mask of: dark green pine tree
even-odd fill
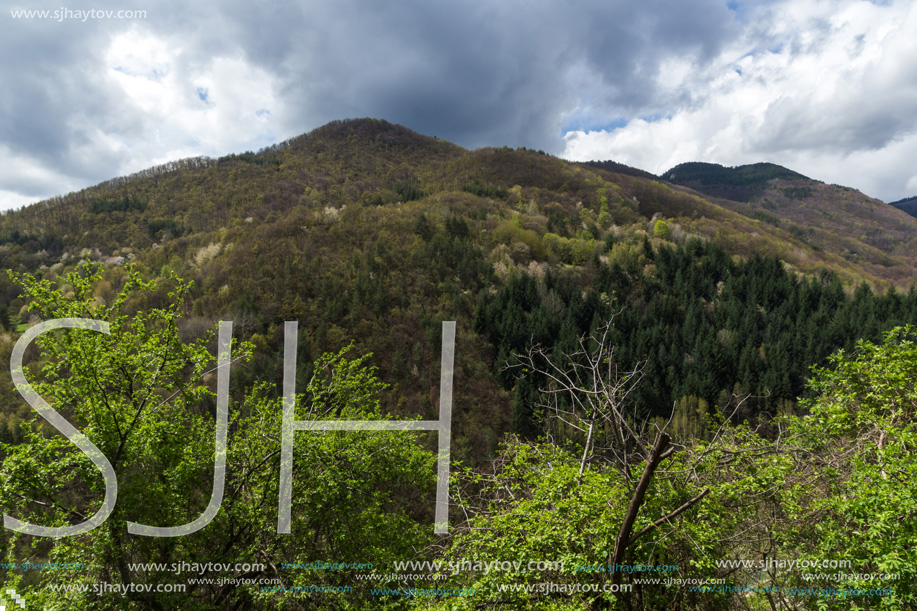
[[[649,261],[653,261],[655,258],[655,252],[649,240],[648,236],[644,235],[642,246],[644,255]]]
[[[521,437],[530,440],[534,440],[541,434],[542,429],[536,409],[538,397],[537,387],[532,381],[532,375],[524,375],[519,378],[513,391],[513,401],[511,411],[511,423],[513,431]]]

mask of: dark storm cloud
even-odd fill
[[[326,88],[316,102],[323,105],[318,114],[327,119],[341,106],[354,108],[357,114],[378,114],[471,147],[504,144],[560,149],[561,113],[576,107],[591,92],[601,97],[600,110],[609,113],[653,105],[657,94],[648,77],[655,75],[660,60],[679,52],[714,53],[729,35],[729,10],[707,0],[644,4],[620,2],[504,3],[484,8],[421,2],[372,13],[372,17],[338,21],[334,36],[326,38],[328,52],[298,55],[304,73],[323,72],[326,67],[347,81],[349,86]],[[594,81],[588,84],[592,91],[573,90],[583,84],[569,81],[573,66],[581,66]],[[322,20],[314,22],[314,29],[323,29]],[[334,70],[339,61],[345,70]]]
[[[522,145],[560,152],[563,122],[587,99],[599,125],[636,108],[657,112],[666,103],[650,83],[661,60],[674,54],[714,55],[724,40],[732,36],[732,12],[714,0],[657,0],[647,3],[594,1],[564,2],[420,2],[361,3],[346,1],[300,3],[234,2],[190,5],[174,2],[132,7],[98,1],[92,8],[147,10],[147,19],[136,21],[103,20],[69,21],[13,19],[4,13],[4,36],[0,41],[0,79],[4,84],[0,100],[0,144],[12,155],[42,164],[44,170],[83,183],[106,179],[119,172],[125,155],[156,131],[144,113],[131,105],[105,75],[104,53],[116,35],[131,31],[154,35],[182,49],[181,61],[189,73],[218,57],[241,57],[277,79],[279,104],[258,116],[270,116],[276,133],[287,138],[335,119],[358,116],[377,116],[472,148],[485,145]],[[0,189],[36,195],[34,180],[17,181],[6,176]],[[99,146],[100,134],[122,144],[121,149]],[[184,144],[163,142],[161,153]],[[49,185],[44,193],[57,193],[61,186]],[[592,118],[578,117],[580,126]]]
[[[87,141],[87,134],[99,130],[125,132],[118,97],[99,83],[100,62],[108,40],[105,23],[91,19],[66,21],[12,18],[8,7],[0,17],[3,21],[3,35],[0,39],[0,80],[3,84],[0,96],[0,145],[16,156],[30,159],[52,172],[80,179],[94,180],[106,177],[118,165],[115,157],[86,159],[78,154]],[[0,189],[19,191],[29,195],[46,194],[57,190],[55,185],[46,185],[41,190],[30,177],[5,179]],[[99,2],[93,6],[101,10],[117,10],[125,7]]]
[[[184,4],[174,1],[131,7],[96,1],[93,8],[147,10],[145,20],[64,21],[12,19],[5,8],[0,49],[0,161],[13,159],[42,169],[20,177],[0,169],[0,191],[47,196],[160,162],[170,155],[217,154],[253,148],[302,133],[333,119],[367,116],[382,118],[472,148],[488,145],[528,146],[558,153],[564,151],[563,128],[598,129],[644,116],[656,121],[724,104],[714,88],[724,61],[739,61],[744,54],[778,51],[792,57],[817,56],[833,37],[830,15],[814,10],[796,26],[779,25],[786,7],[815,7],[814,2],[778,3],[704,0],[649,0],[642,3],[606,0],[465,2],[323,0],[314,2],[229,2]],[[860,98],[839,102],[833,119],[822,104],[808,105],[806,100],[776,97],[763,128],[749,135],[746,149],[874,148],[893,141],[913,125],[913,95],[907,87],[866,113]],[[155,75],[147,84],[120,80],[105,59],[115,39],[124,53],[124,34],[138,38],[137,53],[163,48],[169,75]],[[47,175],[59,181],[40,192],[35,187]],[[778,82],[768,72],[748,78],[768,79],[768,88]],[[888,84],[877,81],[876,89],[888,91]]]
[[[738,34],[733,14],[724,4],[702,0],[691,2],[673,2],[665,0],[656,0],[639,5],[632,3],[610,3],[597,5],[595,14],[584,20],[581,26],[587,33],[583,38],[582,50],[593,67],[615,94],[609,103],[630,111],[659,105],[658,92],[653,84],[661,62],[674,56],[694,55],[702,63],[719,52],[723,44]]]
[[[180,9],[187,19],[168,26],[188,29],[199,54],[213,53],[229,40],[238,44],[251,62],[282,78],[287,130],[301,131],[343,116],[377,116],[472,147],[507,144],[560,149],[561,114],[577,105],[582,92],[572,91],[568,77],[572,66],[582,64],[595,76],[595,90],[603,92],[602,108],[609,112],[661,104],[649,79],[657,73],[659,61],[674,54],[696,53],[702,58],[716,53],[723,40],[733,36],[733,13],[714,0],[659,1],[648,4],[618,2],[528,3],[448,3],[408,2],[384,3],[326,2],[266,5],[243,2],[220,5],[218,15],[207,16],[199,9]],[[205,17],[212,27],[199,27]]]

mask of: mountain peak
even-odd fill
[[[662,179],[680,185],[687,186],[711,196],[722,197],[739,201],[748,201],[760,193],[770,181],[774,179],[812,181],[808,177],[781,166],[766,162],[730,167],[726,167],[718,164],[701,162],[687,162],[676,166],[661,175]]]
[[[719,164],[702,162],[687,162],[677,165],[660,176],[664,179],[678,184],[696,181],[702,184],[730,184],[734,186],[746,186],[766,182],[773,179],[796,180],[810,180],[808,177],[786,168],[772,163],[764,162],[730,167],[726,167]]]
[[[317,142],[328,143],[347,143],[355,140],[374,143],[386,147],[404,147],[411,148],[440,146],[443,141],[436,138],[423,135],[401,125],[374,118],[361,118],[357,119],[335,120],[304,134],[291,138],[278,146],[295,150],[307,149]],[[457,145],[449,145],[458,148]]]

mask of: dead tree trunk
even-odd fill
[[[661,431],[657,437],[645,465],[645,467],[631,500],[615,542],[613,552],[610,558],[608,567],[611,571],[611,585],[619,584],[621,572],[616,569],[622,563],[626,549],[631,544],[631,532],[644,500],[645,495],[653,476],[661,461],[671,453],[664,453],[670,441],[669,435]]]

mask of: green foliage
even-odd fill
[[[186,230],[172,219],[158,219],[147,222],[147,229],[150,237],[156,239],[164,239],[172,237],[180,237]]]
[[[401,199],[401,201],[406,202],[422,199],[425,195],[424,191],[416,185],[411,183],[403,182],[395,186],[395,191]]]
[[[772,398],[749,402],[746,416],[774,410],[803,391],[810,353],[821,356],[846,343],[859,315],[869,337],[910,315],[910,296],[870,314],[865,306],[837,318],[829,305],[810,330],[812,303],[800,307],[807,324],[800,324],[792,310],[751,298],[772,290],[788,295],[780,283],[745,281],[727,298],[711,297],[705,277],[715,266],[677,264],[681,272],[664,276],[692,297],[683,301],[654,279],[655,265],[641,249],[640,237],[654,214],[661,214],[680,243],[681,230],[721,244],[727,256],[749,257],[753,249],[782,259],[791,274],[803,273],[809,282],[825,267],[876,285],[913,276],[912,226],[891,221],[847,191],[815,220],[793,216],[778,192],[767,197],[781,204],[779,216],[803,228],[805,239],[826,246],[823,255],[767,223],[753,223],[720,200],[716,204],[653,178],[607,164],[613,172],[528,151],[503,148],[470,151],[381,120],[338,121],[260,152],[217,160],[198,158],[176,161],[0,216],[0,266],[52,279],[64,276],[85,255],[108,266],[99,299],[110,299],[121,285],[119,261],[132,260],[147,280],[173,271],[197,283],[188,298],[186,324],[200,326],[219,317],[233,318],[242,337],[258,336],[258,351],[250,368],[237,373],[239,384],[278,379],[282,321],[300,319],[310,356],[337,350],[354,338],[359,352],[374,352],[381,374],[396,390],[382,400],[386,408],[404,416],[432,410],[428,389],[437,382],[425,366],[435,355],[435,347],[425,336],[424,321],[454,319],[468,329],[475,310],[518,271],[552,275],[563,285],[540,312],[506,313],[543,329],[542,319],[560,315],[565,321],[572,292],[595,293],[637,312],[630,322],[650,325],[627,335],[624,357],[656,360],[653,385],[640,400],[644,410],[695,395],[719,411],[736,383]],[[508,346],[473,334],[459,357],[466,360],[468,419],[456,425],[456,439],[468,438],[466,459],[483,462],[486,430],[502,432],[510,428],[512,396],[497,380]],[[18,287],[0,277],[0,304],[7,305],[14,326],[20,325]],[[146,203],[146,210],[90,214],[91,202],[133,200]],[[818,225],[849,216],[855,208],[868,214],[830,240]],[[400,204],[394,185],[422,187],[425,198]],[[741,327],[760,323],[771,328],[763,339],[744,341]],[[18,405],[15,392],[0,393],[0,411],[11,415]],[[585,333],[589,326],[585,310],[569,328]],[[813,182],[814,195],[833,198],[839,193]],[[690,314],[689,337],[680,338],[681,317]],[[805,347],[772,337],[804,336]],[[483,196],[461,190],[462,185],[481,185]],[[741,373],[727,380],[721,362]],[[506,199],[485,195],[506,187]],[[743,324],[744,310],[761,309]]]
[[[91,535],[57,540],[50,554],[51,558],[82,558],[90,569],[81,578],[100,577],[139,555],[137,542],[127,540],[126,520],[155,525],[189,523],[201,509],[187,503],[189,494],[212,472],[212,460],[206,452],[187,453],[186,439],[207,439],[206,398],[212,394],[200,381],[211,361],[205,339],[189,343],[179,341],[176,323],[190,285],[174,280],[168,306],[129,316],[128,312],[137,305],[135,292],[155,290],[154,283],[144,283],[134,270],[113,306],[93,305],[92,284],[99,279],[98,271],[83,275],[73,272],[65,277],[73,295],[52,288],[48,281],[37,281],[29,275],[17,277],[30,301],[30,309],[45,319],[88,318],[109,321],[111,334],[73,331],[46,333],[36,340],[44,358],[41,380],[31,383],[41,397],[76,423],[109,459],[119,477],[118,502],[108,521]],[[24,427],[27,442],[7,448],[0,485],[4,488],[5,512],[27,522],[48,525],[66,525],[96,512],[105,488],[89,459],[59,436],[48,436],[40,422]],[[40,552],[39,540],[32,539],[33,553]]]
[[[467,184],[468,183],[462,185],[462,191],[464,191],[478,196],[499,199],[505,199],[509,192],[505,189],[488,185],[483,185],[477,181],[473,183]]]
[[[811,387],[819,395],[817,399],[805,401],[804,407],[811,411],[810,419],[828,427],[833,436],[857,434],[867,429],[908,426],[917,418],[917,392],[914,385],[914,374],[917,369],[917,348],[911,327],[897,327],[883,334],[884,342],[878,345],[867,341],[858,341],[852,353],[836,352],[829,359],[830,367],[817,368]]]
[[[514,257],[517,261],[525,263],[530,259],[543,260],[548,257],[548,251],[543,241],[534,231],[522,228],[512,222],[506,221],[497,226],[493,233],[494,240],[510,247]]]
[[[21,246],[30,241],[38,241],[39,236],[28,234],[23,232],[18,229],[15,229],[0,236],[0,243],[6,244],[10,243],[14,243]]]
[[[610,160],[604,161],[591,161],[586,163],[590,166],[617,173],[653,180],[658,180],[657,176],[643,170]]]
[[[428,241],[435,235],[435,228],[424,213],[418,215],[413,228],[415,234],[421,237],[423,240]]]
[[[490,283],[493,276],[493,268],[484,257],[482,252],[469,238],[469,231],[467,225],[459,219],[449,219],[446,224],[446,232],[439,231],[429,240],[424,242],[420,250],[415,253],[415,259],[418,263],[423,262],[431,269],[435,270],[435,277],[445,277],[450,274],[455,274],[463,285],[471,287],[476,291]]]
[[[276,570],[280,563],[310,562],[320,557],[342,562],[389,562],[410,557],[431,539],[434,457],[417,445],[417,436],[402,432],[297,432],[294,439],[292,535],[276,535],[281,404],[271,385],[257,384],[232,400],[226,484],[221,510],[204,530],[176,539],[128,535],[127,521],[158,526],[183,525],[199,517],[210,496],[214,468],[211,335],[190,341],[180,337],[179,323],[191,285],[173,277],[163,285],[143,281],[136,270],[128,269],[126,283],[111,305],[98,304],[93,296],[98,269],[66,275],[66,290],[28,276],[17,276],[33,310],[44,319],[76,317],[109,321],[111,334],[74,330],[51,331],[37,338],[42,374],[28,374],[38,394],[75,424],[112,461],[119,483],[117,506],[106,522],[86,535],[50,540],[3,533],[0,543],[11,561],[83,562],[83,571],[30,572],[16,578],[16,586],[36,608],[53,609],[276,609],[327,609],[326,603],[245,585],[217,588],[190,583],[183,594],[102,593],[92,590],[95,582],[151,585],[188,582],[172,569],[144,570],[133,563],[258,563],[247,573],[231,577],[282,577],[282,585],[352,585],[347,574]],[[89,459],[33,416],[23,429],[27,442],[1,446],[0,504],[4,513],[44,526],[79,523],[98,509],[105,486]],[[298,418],[382,419],[378,393],[384,390],[366,356],[349,360],[346,349],[319,358],[295,408]],[[341,609],[377,608],[361,583],[351,596],[342,596],[332,604]],[[89,584],[86,592],[54,593],[48,584]],[[234,346],[236,360],[248,358],[251,345]],[[211,572],[203,577],[227,578],[231,575]]]
[[[410,199],[420,187],[426,195],[455,194],[456,185],[480,185],[487,193],[500,194],[498,185],[513,185],[523,206],[530,205],[531,222],[542,223],[541,212],[548,218],[547,231],[566,238],[580,238],[577,205],[595,213],[597,241],[613,222],[626,233],[658,212],[691,231],[722,242],[732,254],[748,255],[752,248],[779,256],[808,274],[822,266],[875,283],[879,278],[897,282],[912,275],[911,247],[907,242],[914,228],[863,197],[844,191],[841,214],[835,214],[837,192],[824,185],[811,185],[817,206],[782,208],[780,216],[809,227],[819,227],[850,240],[846,242],[817,235],[812,241],[851,262],[853,252],[861,257],[850,266],[831,257],[809,257],[811,250],[795,251],[783,233],[775,230],[757,231],[745,216],[748,207],[719,206],[665,184],[648,175],[615,169],[614,173],[523,150],[489,149],[469,151],[380,120],[362,119],[336,122],[257,153],[248,152],[215,160],[200,157],[171,162],[0,217],[0,241],[17,236],[16,245],[0,255],[3,267],[36,272],[43,264],[49,268],[86,248],[106,256],[125,248],[145,263],[165,254],[150,251],[153,242],[162,243],[162,229],[172,236],[194,236],[188,242],[230,241],[239,247],[251,248],[261,223],[298,223],[303,210],[398,202],[400,195],[389,189],[399,184]],[[100,212],[102,208],[125,206],[122,202],[143,202],[145,210]],[[171,218],[176,227],[154,227],[152,236],[147,224]],[[274,259],[265,253],[253,255],[256,263],[268,267]],[[480,202],[488,214],[496,213],[501,201]],[[168,256],[185,256],[180,247]],[[99,218],[110,215],[113,222],[99,222]],[[98,213],[89,212],[95,201]]]
[[[794,224],[790,224],[788,230],[790,233],[798,238],[805,238],[807,234],[806,230],[798,225]]]
[[[632,532],[646,531],[628,549],[624,564],[641,570],[622,571],[619,582],[627,588],[613,593],[608,561],[643,464],[634,464],[631,477],[617,465],[597,460],[579,475],[579,456],[549,444],[523,443],[510,439],[491,468],[459,476],[460,500],[467,521],[457,525],[441,560],[446,579],[439,587],[474,589],[474,596],[451,597],[431,607],[435,609],[482,609],[515,608],[578,611],[598,608],[656,610],[678,601],[679,609],[732,610],[734,598],[728,591],[694,591],[683,585],[663,585],[662,580],[672,578],[695,584],[721,578],[726,586],[741,585],[750,574],[718,566],[716,561],[743,553],[766,533],[766,528],[759,519],[782,501],[782,485],[793,466],[792,458],[782,457],[752,432],[727,428],[714,443],[690,443],[654,476]],[[508,570],[486,570],[461,564],[472,559],[481,563],[502,562],[518,563]],[[689,509],[671,517],[674,510],[690,502],[704,488],[707,493]],[[557,584],[554,593],[538,589],[544,583]],[[691,473],[691,483],[686,485],[684,473]],[[640,582],[647,579],[660,579],[658,584]]]
[[[805,199],[811,197],[813,194],[813,188],[806,186],[796,186],[792,187],[788,187],[781,190],[787,197],[795,199]]]
[[[723,411],[734,390],[759,396],[745,403],[735,422],[779,412],[803,393],[810,366],[821,363],[837,348],[850,348],[858,337],[878,338],[881,332],[917,316],[917,292],[877,296],[864,287],[849,300],[836,277],[826,274],[817,279],[799,280],[778,261],[755,256],[735,263],[715,244],[692,241],[676,248],[663,246],[656,250],[646,241],[642,254],[636,244],[614,242],[607,263],[599,265],[592,286],[581,289],[568,280],[532,280],[533,286],[524,293],[518,291],[519,280],[513,279],[477,308],[476,329],[488,336],[499,356],[494,368],[501,369],[507,356],[524,352],[531,342],[553,347],[583,336],[623,308],[614,340],[622,366],[629,369],[639,360],[647,359],[647,381],[633,397],[639,414],[668,417],[671,405],[692,396],[706,404],[711,412]],[[549,328],[540,321],[561,315],[564,319]],[[561,238],[546,233],[545,243],[559,245]],[[503,377],[507,389],[514,387],[515,379]],[[643,268],[650,259],[654,266]]]
[[[582,265],[588,261],[596,249],[596,241],[591,239],[565,238],[553,233],[547,233],[541,238],[544,245],[552,251],[562,262],[572,265]]]
[[[780,219],[775,216],[759,210],[753,212],[750,216],[753,218],[766,222],[776,227],[779,227],[781,223]]]
[[[117,211],[122,212],[142,211],[146,209],[146,204],[130,196],[117,199],[105,199],[97,200],[91,203],[88,211],[93,214],[108,213]]]
[[[473,589],[475,594],[429,603],[417,608],[450,609],[511,608],[581,610],[601,608],[654,610],[668,607],[674,599],[679,609],[910,609],[917,603],[912,585],[917,569],[917,492],[917,461],[913,450],[917,445],[917,346],[910,328],[889,331],[881,345],[859,341],[855,352],[833,354],[830,368],[818,368],[811,388],[817,395],[805,403],[806,418],[788,417],[774,423],[782,433],[770,442],[746,427],[731,427],[706,419],[711,440],[698,440],[690,430],[679,450],[654,476],[634,528],[637,533],[648,527],[650,533],[637,538],[625,556],[628,565],[644,565],[644,572],[621,575],[621,582],[634,588],[613,595],[601,591],[611,582],[607,569],[582,570],[606,565],[635,481],[617,462],[596,460],[580,475],[577,456],[552,445],[509,441],[491,468],[459,476],[461,505],[468,521],[458,526],[441,558],[445,580],[439,586]],[[640,581],[668,577],[701,583],[716,579],[718,586],[709,589]],[[538,588],[546,582],[569,590],[554,594]],[[493,561],[510,562],[508,570],[484,570]],[[693,496],[696,503],[672,517],[672,508],[685,506]],[[663,576],[653,571],[657,567],[679,567]]]
[[[817,484],[801,498],[807,500],[799,510],[814,518],[799,521],[787,534],[788,547],[798,549],[808,560],[835,559],[850,562],[849,568],[821,572],[854,574],[840,583],[821,576],[805,583],[809,587],[857,589],[860,593],[820,600],[818,609],[902,609],[917,606],[917,598],[912,585],[917,575],[917,461],[913,448],[917,447],[917,392],[913,383],[917,373],[917,346],[910,326],[887,331],[881,344],[859,341],[854,352],[833,354],[830,368],[819,368],[811,386],[817,395],[803,405],[811,413],[797,424],[808,450],[818,457],[815,467],[822,472]],[[885,590],[883,596],[867,596],[867,590]],[[893,575],[884,579],[873,579],[870,574]]]
[[[774,164],[766,163],[761,163],[732,167],[725,167],[718,164],[699,162],[689,162],[680,164],[662,174],[662,178],[681,184],[697,181],[703,184],[723,184],[733,186],[743,186],[758,185],[773,179],[795,180],[807,178],[793,171]]]
[[[385,411],[434,417],[438,323],[453,318],[466,330],[459,353],[454,452],[474,465],[486,464],[497,435],[511,428],[530,441],[545,433],[544,416],[535,410],[537,381],[519,380],[504,365],[531,344],[564,348],[621,310],[613,339],[622,368],[646,358],[648,374],[627,408],[636,421],[667,422],[684,444],[684,455],[668,463],[711,487],[710,495],[671,532],[630,549],[631,559],[684,559],[702,576],[718,575],[710,558],[836,554],[887,566],[913,561],[906,550],[895,556],[893,546],[909,543],[912,500],[901,488],[913,481],[907,408],[910,396],[889,394],[878,373],[863,374],[857,391],[842,386],[808,389],[809,366],[917,317],[917,291],[878,294],[842,284],[854,277],[875,285],[913,276],[913,226],[856,196],[767,166],[712,172],[731,196],[767,195],[760,207],[709,200],[615,164],[592,167],[509,147],[468,151],[379,120],[336,122],[257,154],[181,160],[0,217],[0,265],[33,273],[36,281],[58,282],[62,296],[79,252],[107,266],[91,290],[78,297],[86,308],[115,307],[123,287],[132,286],[121,308],[130,326],[140,312],[148,323],[111,352],[141,380],[135,352],[173,341],[176,331],[152,310],[183,315],[174,325],[186,348],[219,317],[234,318],[238,337],[251,339],[256,351],[248,365],[233,369],[233,425],[229,459],[236,495],[202,534],[173,546],[123,536],[126,518],[172,525],[197,515],[206,502],[212,463],[207,440],[213,436],[211,381],[188,364],[175,379],[192,393],[175,395],[175,405],[137,421],[141,437],[128,436],[118,474],[142,481],[172,505],[151,508],[139,484],[128,485],[115,534],[53,543],[0,537],[7,556],[95,558],[84,581],[110,579],[116,550],[133,561],[188,558],[204,549],[226,549],[226,559],[406,558],[429,542],[431,463],[412,434],[297,433],[296,531],[308,537],[273,537],[279,390],[283,320],[300,319],[299,413],[380,417]],[[4,511],[52,524],[77,521],[68,511],[91,512],[100,499],[97,472],[33,416],[1,373],[0,439],[4,461]],[[569,554],[578,532],[562,524],[551,504],[583,519],[576,525],[595,543],[600,519],[620,520],[621,507],[603,509],[596,494],[575,508],[576,483],[545,446],[535,446],[532,474],[559,473],[541,489],[533,474],[512,503],[495,488],[481,499],[507,537],[473,543],[493,558],[507,539],[532,556],[551,545]],[[0,362],[8,362],[10,348],[30,317],[19,313],[34,297],[3,277],[0,281]],[[91,357],[58,372],[60,380],[84,378],[94,361],[116,391],[115,359],[98,358],[105,338],[61,330],[45,340],[78,347]],[[243,588],[231,601],[199,588],[192,599],[199,607],[284,608],[291,600]],[[122,422],[125,408],[108,417],[91,401],[83,414],[76,405],[66,415],[110,450],[113,422]],[[662,478],[655,484],[638,528],[660,517],[698,490],[679,490]],[[653,215],[704,240],[686,240],[679,247],[640,241]],[[734,433],[701,460],[715,431],[729,416],[737,426],[746,419],[779,445]],[[168,310],[176,280],[136,286],[171,270],[193,279],[178,310]],[[37,371],[55,359],[40,343],[29,355],[49,397],[67,388]],[[821,393],[806,430],[790,426],[798,397]],[[591,464],[583,482],[601,481],[612,493],[628,483]],[[703,599],[674,603],[643,594],[645,605],[715,608],[722,601]],[[542,514],[559,535],[536,543],[524,539]],[[287,576],[288,583],[354,585],[330,574]],[[374,398],[358,390],[373,387],[370,362],[396,391]],[[122,601],[50,599],[47,607],[112,607]],[[344,348],[352,339],[357,353],[376,353],[350,369]],[[180,426],[205,441],[192,447],[170,431]],[[913,606],[902,584],[890,605]],[[165,583],[169,575],[128,575],[131,580]],[[734,582],[777,578],[740,571]],[[132,256],[138,267],[129,274],[117,261]],[[567,434],[563,438],[574,456],[581,439]],[[37,577],[22,584],[36,596],[42,586]],[[851,529],[875,541],[845,541]],[[529,515],[513,508],[537,497]],[[747,598],[750,607],[772,608],[766,600]],[[760,543],[734,536],[746,528]],[[359,607],[359,594],[338,606]],[[531,603],[564,606],[566,598]],[[518,525],[496,516],[511,511]],[[895,384],[912,374],[903,367]]]
[[[257,154],[249,151],[238,154],[232,154],[221,157],[217,160],[217,164],[228,164],[234,162],[242,162],[260,166],[278,166],[282,163],[277,157],[269,156],[262,154]]]
[[[607,572],[576,571],[576,567],[605,565],[632,488],[618,467],[597,462],[579,476],[576,456],[551,445],[508,443],[491,470],[467,473],[461,478],[463,509],[469,520],[457,529],[442,557],[449,587],[474,588],[475,595],[455,598],[424,608],[445,609],[515,608],[581,610],[600,608],[659,610],[677,596],[679,609],[793,608],[834,610],[859,609],[910,609],[917,603],[912,584],[917,572],[917,487],[917,408],[917,344],[910,328],[897,328],[887,333],[882,344],[859,342],[854,352],[833,354],[830,368],[819,368],[811,386],[816,395],[805,403],[806,418],[790,416],[774,424],[783,432],[772,442],[743,427],[719,426],[711,442],[689,439],[653,480],[634,530],[653,524],[657,530],[636,543],[626,556],[628,564],[680,567],[667,577],[698,580],[719,579],[728,590],[641,584],[638,578],[661,577],[650,573],[621,576],[634,589],[611,596],[600,591],[610,580]],[[471,558],[484,563],[510,559],[520,564],[508,571],[463,568],[462,561]],[[707,491],[702,500],[675,519],[660,519],[702,487]],[[553,594],[538,589],[542,583],[580,584],[578,591]],[[547,560],[558,563],[533,571],[529,564]],[[770,562],[780,567],[761,568],[757,563]],[[744,586],[758,586],[758,591],[742,592]],[[683,489],[689,480],[694,491]]]
[[[578,565],[605,564],[602,553],[614,536],[615,519],[623,507],[626,490],[607,473],[589,472],[579,479],[577,458],[555,447],[510,443],[498,459],[499,470],[491,476],[467,474],[464,480],[468,503],[481,502],[484,506],[465,505],[473,515],[467,524],[458,526],[444,561],[456,563],[447,586],[474,589],[474,596],[455,597],[434,608],[463,610],[494,606],[499,601],[514,608],[559,611],[586,609],[592,596],[588,594],[558,595],[502,591],[501,586],[550,582],[570,586],[577,583],[600,583],[605,580],[602,573],[583,574],[576,571]],[[461,567],[461,561],[471,559],[482,562],[505,561],[518,562],[521,570],[483,572]],[[528,563],[557,562],[556,566],[542,572],[528,569]]]
[[[656,220],[653,230],[655,236],[661,239],[665,240],[669,240],[671,236],[671,233],[667,223],[663,220]]]

